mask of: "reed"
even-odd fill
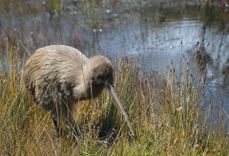
[[[116,62],[115,75],[115,88],[129,116],[136,133],[136,138],[131,138],[129,134],[129,130],[122,116],[115,107],[113,99],[105,90],[100,97],[94,100],[85,101],[77,104],[75,111],[75,118],[82,132],[82,136],[76,146],[68,138],[56,138],[52,123],[47,113],[33,102],[30,96],[22,92],[20,84],[20,60],[16,53],[15,49],[9,46],[6,62],[8,71],[1,73],[0,82],[0,155],[103,155],[229,155],[229,145],[227,136],[225,131],[208,129],[210,128],[208,121],[209,113],[201,108],[205,85],[204,79],[198,83],[198,87],[194,85],[192,76],[187,63],[184,59],[183,63],[182,76],[177,78],[175,69],[172,64],[167,75],[162,75],[155,86],[153,80],[155,76],[140,76],[136,60],[121,59]]]

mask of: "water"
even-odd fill
[[[67,1],[62,5],[66,6],[60,12],[47,9],[46,2],[30,2],[35,6],[36,11],[25,12],[27,9],[17,9],[5,11],[0,7],[0,49],[3,57],[6,57],[7,41],[15,45],[15,49],[23,56],[26,50],[31,52],[40,47],[52,44],[66,44],[75,47],[84,52],[87,56],[91,56],[100,53],[107,55],[114,60],[121,56],[134,57],[138,58],[142,68],[146,71],[155,71],[159,73],[166,73],[171,62],[173,62],[179,72],[182,66],[181,59],[184,57],[188,59],[195,77],[200,77],[206,68],[208,84],[205,96],[205,103],[214,103],[224,106],[225,110],[229,113],[229,18],[228,8],[221,9],[197,6],[189,7],[185,6],[152,4],[146,1],[140,3],[124,3],[120,6],[114,6],[104,1],[101,6],[92,6],[80,1]],[[200,63],[195,55],[199,49],[201,56],[208,58],[204,63]]]

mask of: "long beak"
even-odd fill
[[[114,90],[113,86],[108,83],[105,84],[107,85],[105,85],[107,89],[114,98],[116,102],[117,106],[120,110],[124,117],[125,121],[126,121],[129,128],[131,132],[132,136],[136,136],[135,135],[134,131],[131,125],[127,114],[124,109],[124,108],[119,99],[117,95]]]

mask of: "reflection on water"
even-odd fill
[[[228,12],[221,9],[211,8],[204,8],[182,7],[178,9],[176,6],[166,8],[161,6],[140,8],[136,7],[121,9],[113,9],[108,5],[93,9],[87,7],[82,3],[78,2],[65,7],[61,13],[50,12],[43,10],[34,14],[25,14],[17,15],[4,12],[0,13],[0,47],[1,53],[6,53],[7,41],[15,45],[16,50],[25,55],[25,48],[31,52],[40,47],[52,44],[65,44],[73,46],[84,52],[89,56],[98,53],[103,53],[114,59],[120,56],[125,56],[138,57],[144,70],[149,71],[153,70],[162,73],[167,72],[169,66],[172,60],[177,69],[181,69],[181,60],[183,56],[188,58],[196,78],[198,80],[202,73],[207,73],[208,84],[205,101],[206,103],[210,103],[210,99],[219,104],[223,103],[227,112],[229,113],[229,22],[229,17]]]

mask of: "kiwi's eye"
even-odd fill
[[[98,75],[97,79],[102,80],[105,78],[101,75]]]

